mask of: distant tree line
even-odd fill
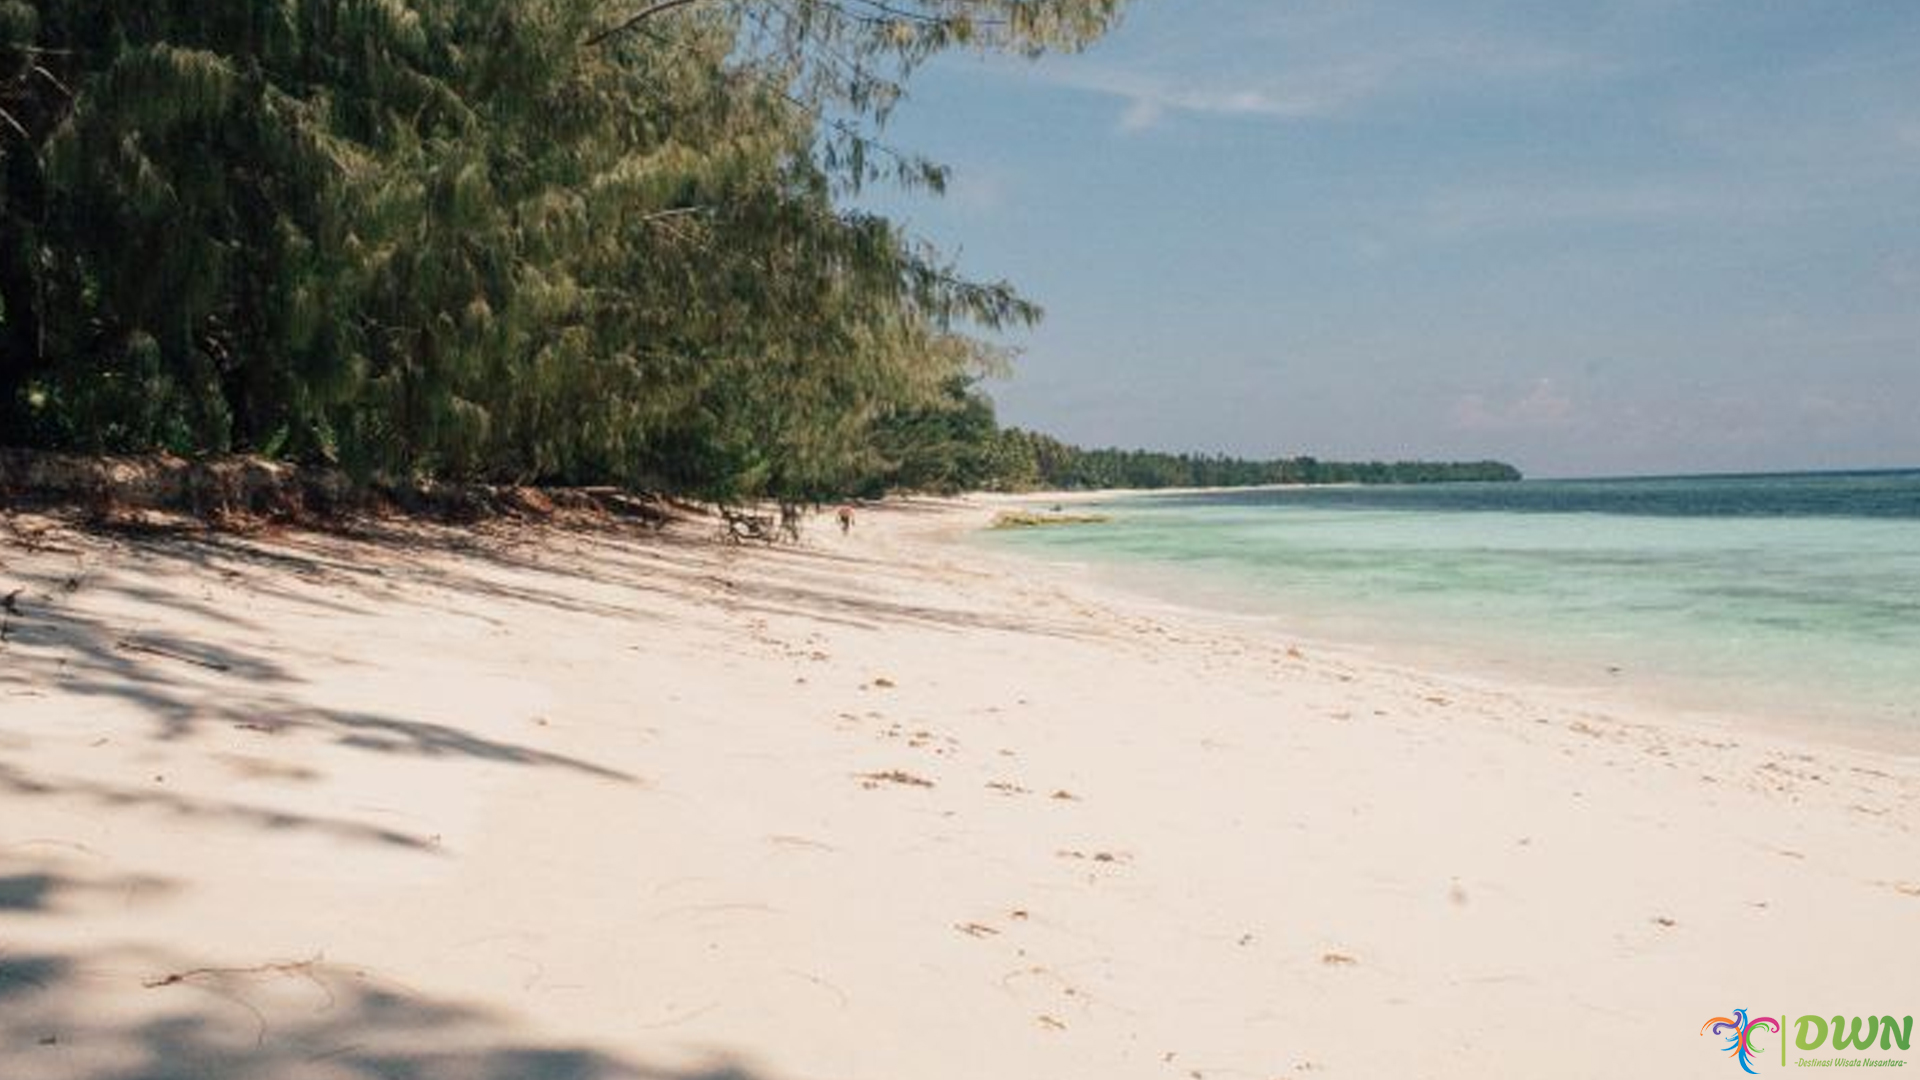
[[[938,401],[893,413],[877,429],[876,449],[884,465],[868,483],[870,492],[893,488],[922,491],[1141,489],[1184,487],[1239,487],[1272,484],[1408,484],[1469,481],[1504,482],[1521,480],[1520,470],[1503,462],[1334,462],[1304,456],[1260,461],[1219,455],[1076,447],[1044,434],[998,426],[992,404],[969,378],[950,379]]]

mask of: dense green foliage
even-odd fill
[[[965,376],[949,379],[940,397],[889,413],[874,428],[875,467],[862,488],[864,494],[875,495],[891,490],[953,493],[974,490],[1015,490],[1033,486],[1035,477],[1028,461],[997,423],[992,403]]]
[[[970,283],[889,221],[847,210],[847,194],[881,179],[939,189],[943,171],[872,138],[912,69],[938,50],[963,45],[1027,52],[1083,44],[1111,25],[1120,0],[173,0],[0,0],[0,443],[94,451],[249,452],[342,464],[362,474],[631,483],[725,497],[814,498],[868,481],[914,453],[875,437],[875,426],[944,408],[949,386],[993,359],[964,332],[1032,321],[1038,312],[1004,285]],[[959,482],[974,466],[948,466],[938,483]],[[924,453],[902,468],[933,470]]]

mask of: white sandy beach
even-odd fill
[[[1737,1071],[1699,1026],[1730,1011],[1920,1015],[1920,763],[1911,758],[1373,661],[1213,621],[956,541],[994,502],[905,503],[865,513],[849,537],[818,522],[802,548],[728,548],[691,525],[664,534],[498,528],[468,542],[444,529],[376,543],[312,534],[139,540],[85,536],[23,514],[0,526],[0,597],[20,588],[0,649],[0,1078],[7,1080],[1058,1080],[1131,1077],[1717,1077]]]

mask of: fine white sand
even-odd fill
[[[1179,612],[957,540],[993,503],[909,503],[865,513],[849,537],[820,521],[800,549],[729,548],[691,524],[667,532],[403,529],[376,542],[325,536],[98,538],[19,514],[0,526],[0,597],[20,588],[0,646],[0,1077],[28,1080],[896,1080],[914,1078],[1725,1076],[1737,1070],[1699,1026],[1717,1014],[1920,1014],[1920,766],[1913,760],[1449,675],[1398,668]]]

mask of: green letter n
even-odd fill
[[[1904,1024],[1897,1029],[1892,1016],[1881,1016],[1881,1038],[1880,1043],[1883,1050],[1891,1049],[1895,1040],[1902,1050],[1909,1049],[1913,1017],[1910,1015],[1904,1018]]]

